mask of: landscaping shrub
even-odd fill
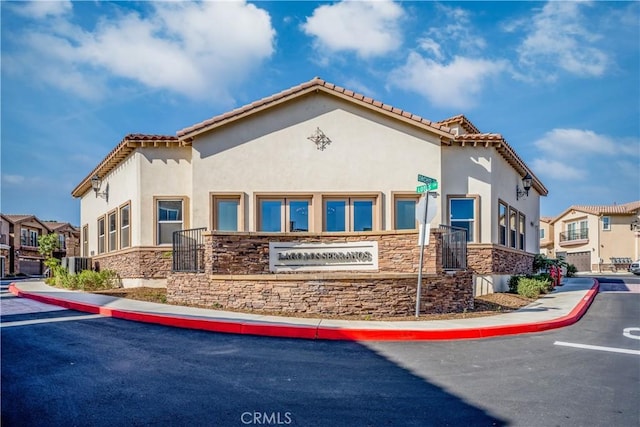
[[[519,280],[524,276],[513,275],[515,276],[511,276],[508,282],[508,286],[510,294],[511,293],[518,293],[518,284]]]
[[[536,298],[541,294],[550,292],[552,290],[552,286],[550,281],[543,279],[524,277],[518,279],[517,292],[518,294],[527,298]]]
[[[568,264],[566,268],[567,270],[566,276],[569,277],[574,277],[577,272],[577,268],[576,266],[572,264]]]
[[[91,291],[116,288],[121,287],[120,281],[116,272],[111,270],[103,270],[99,272],[91,270],[86,270],[82,271],[78,274],[74,275],[69,274],[67,270],[59,266],[54,268],[52,277],[47,279],[47,283],[53,286],[76,290]]]

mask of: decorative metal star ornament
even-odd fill
[[[318,127],[312,135],[307,138],[308,139],[315,143],[317,147],[317,149],[323,151],[332,141],[324,134],[322,130]]]

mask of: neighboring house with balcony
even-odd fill
[[[552,237],[553,252],[549,252],[550,257],[564,257],[567,262],[576,266],[579,271],[588,272],[615,271],[626,270],[629,264],[640,257],[640,200],[630,203],[600,206],[586,206],[576,205],[570,207],[546,224],[541,218],[541,230],[547,228]],[[550,248],[550,242],[541,235],[540,247]]]
[[[0,270],[2,276],[22,274],[29,275],[40,275],[44,273],[44,256],[38,252],[39,245],[38,240],[40,236],[54,233],[58,234],[60,250],[54,252],[53,256],[57,258],[76,256],[80,255],[79,241],[80,237],[80,231],[69,223],[50,221],[43,221],[32,215],[20,215],[0,214]]]
[[[4,215],[0,215],[0,277],[6,277],[9,273],[9,267],[10,253],[11,247],[9,243],[10,239],[10,232],[9,234],[10,225],[9,220],[4,217]]]
[[[49,229],[51,233],[56,233],[58,236],[58,250],[54,252],[53,257],[58,258],[80,256],[80,230],[69,223],[53,221],[44,221],[44,223]]]
[[[416,191],[418,173],[438,180],[437,212],[430,224],[434,228],[441,224],[466,229],[469,251],[469,268],[481,293],[504,290],[511,274],[530,272],[534,254],[539,252],[538,228],[540,197],[547,195],[547,189],[499,133],[482,133],[462,114],[437,123],[316,78],[308,82],[178,131],[176,136],[128,134],[73,190],[72,195],[80,199],[82,256],[91,257],[95,266],[117,270],[126,286],[162,284],[171,273],[172,233],[180,229],[203,228],[216,235],[230,234],[235,246],[219,246],[231,252],[239,245],[259,241],[277,242],[281,239],[340,239],[351,241],[385,239],[403,243],[410,252],[417,246],[416,204],[420,196]],[[390,268],[409,274],[417,272],[417,257],[405,262],[390,263]],[[262,249],[242,249],[251,263],[264,259]],[[386,257],[392,258],[395,245],[380,246]],[[382,267],[375,274],[386,273]]]
[[[4,223],[8,224],[8,235],[9,245],[7,274],[15,275],[15,274],[38,275],[42,274],[44,270],[43,265],[44,258],[38,251],[38,238],[43,235],[49,234],[50,230],[44,223],[33,215],[16,215],[0,214]]]

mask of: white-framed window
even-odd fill
[[[173,232],[184,229],[183,222],[183,214],[184,204],[182,199],[174,199],[170,200],[157,200],[157,245],[172,244],[173,242]]]
[[[377,199],[374,197],[340,197],[328,196],[323,199],[323,231],[332,232],[344,232],[349,231],[356,232],[371,231],[375,229],[375,225],[377,210]]]
[[[66,250],[66,239],[64,234],[60,233],[58,235],[58,245],[60,250]]]
[[[102,217],[97,220],[98,233],[98,254],[104,253],[105,251],[105,219],[106,218]]]
[[[30,230],[22,228],[24,229],[21,229],[21,238],[20,240],[21,246],[29,246],[29,231]]]
[[[540,239],[544,239],[545,237],[545,230],[546,229],[542,228],[540,230]]]
[[[611,229],[611,218],[608,216],[603,216],[602,219],[602,230],[605,231],[610,231]]]
[[[130,224],[130,203],[120,207],[120,248],[127,248],[131,245]]]
[[[258,222],[258,231],[271,232],[308,232],[311,226],[310,219],[310,215],[312,203],[310,197],[288,197],[258,196],[257,200],[258,212],[257,218]]]
[[[453,227],[462,228],[466,230],[467,237],[467,241],[474,241],[475,237],[476,211],[476,199],[471,197],[451,197],[449,200],[449,211],[450,221],[449,225]]]
[[[108,251],[113,251],[117,249],[117,216],[115,211],[112,212],[107,215],[108,237]]]
[[[499,202],[498,215],[498,242],[500,245],[507,246],[507,219],[508,207],[504,202]]]

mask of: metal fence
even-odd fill
[[[442,259],[443,269],[448,270],[463,270],[467,268],[467,233],[466,229],[440,225],[440,230],[444,231],[442,234]]]
[[[181,230],[173,232],[172,272],[204,272],[204,239],[202,234],[207,228],[197,228],[195,229]]]

